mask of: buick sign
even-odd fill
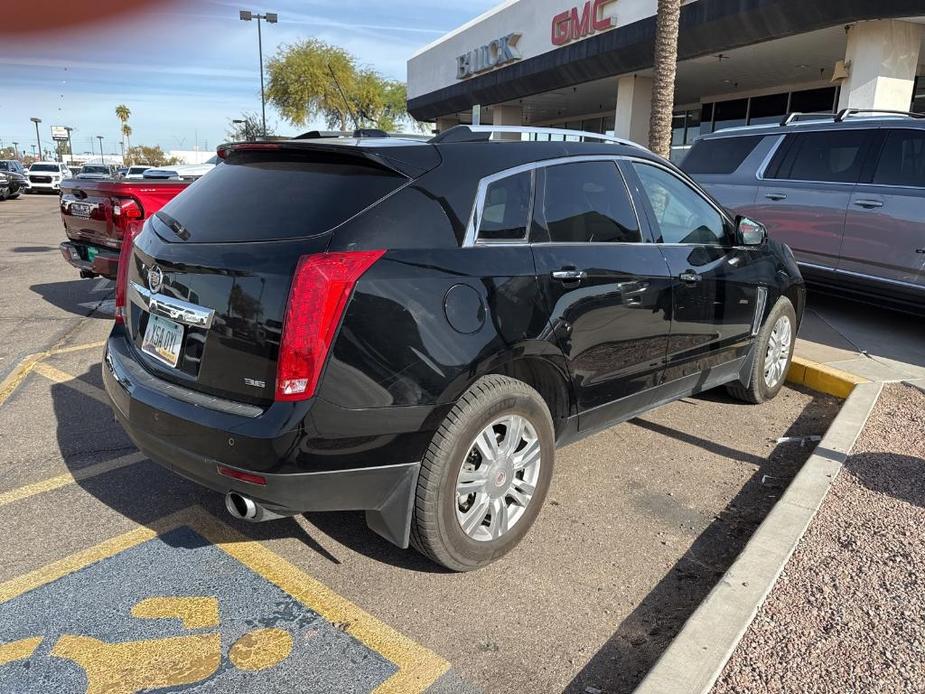
[[[522,35],[519,33],[510,33],[457,57],[457,79],[464,79],[473,75],[520,60],[523,58],[515,46]]]

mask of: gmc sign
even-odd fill
[[[616,0],[588,0],[582,7],[580,13],[577,6],[556,15],[552,18],[551,37],[552,43],[558,46],[613,28],[614,24],[612,18],[603,16],[604,7]]]

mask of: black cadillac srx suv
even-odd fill
[[[369,527],[400,547],[412,546],[454,571],[475,569],[503,555],[520,541],[537,517],[550,484],[556,447],[675,399],[724,384],[737,397],[757,404],[777,394],[785,378],[804,304],[804,285],[789,249],[768,239],[760,223],[732,218],[681,171],[639,146],[589,134],[521,129],[530,140],[494,140],[501,128],[458,126],[426,142],[396,138],[310,139],[225,145],[219,151],[222,162],[149,219],[133,242],[124,242],[117,286],[117,319],[105,351],[104,381],[118,419],[142,452],[159,464],[223,494],[233,516],[258,521],[309,511],[364,510]]]

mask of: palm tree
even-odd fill
[[[115,114],[122,124],[121,128],[123,137],[123,148],[128,149],[125,145],[125,140],[127,136],[126,129],[128,129],[128,135],[131,135],[131,130],[127,123],[131,113],[130,109],[125,104],[120,104],[115,109]]]
[[[649,150],[667,158],[670,153],[678,45],[679,22],[682,0],[658,0],[657,9],[654,66],[649,133]]]

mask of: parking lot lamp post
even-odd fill
[[[101,163],[104,163],[103,142],[103,136],[96,136],[99,141],[100,150],[101,158]]]
[[[42,122],[40,118],[34,117],[29,118],[35,125],[37,140],[39,156],[41,156],[42,150],[40,136],[39,128],[39,124]]]
[[[261,97],[262,117],[262,134],[266,138],[265,98],[264,83],[264,76],[262,50],[261,20],[265,20],[271,24],[278,22],[278,13],[270,13],[260,14],[245,10],[240,10],[239,17],[241,21],[250,21],[256,18],[258,29],[258,46],[260,66]]]

